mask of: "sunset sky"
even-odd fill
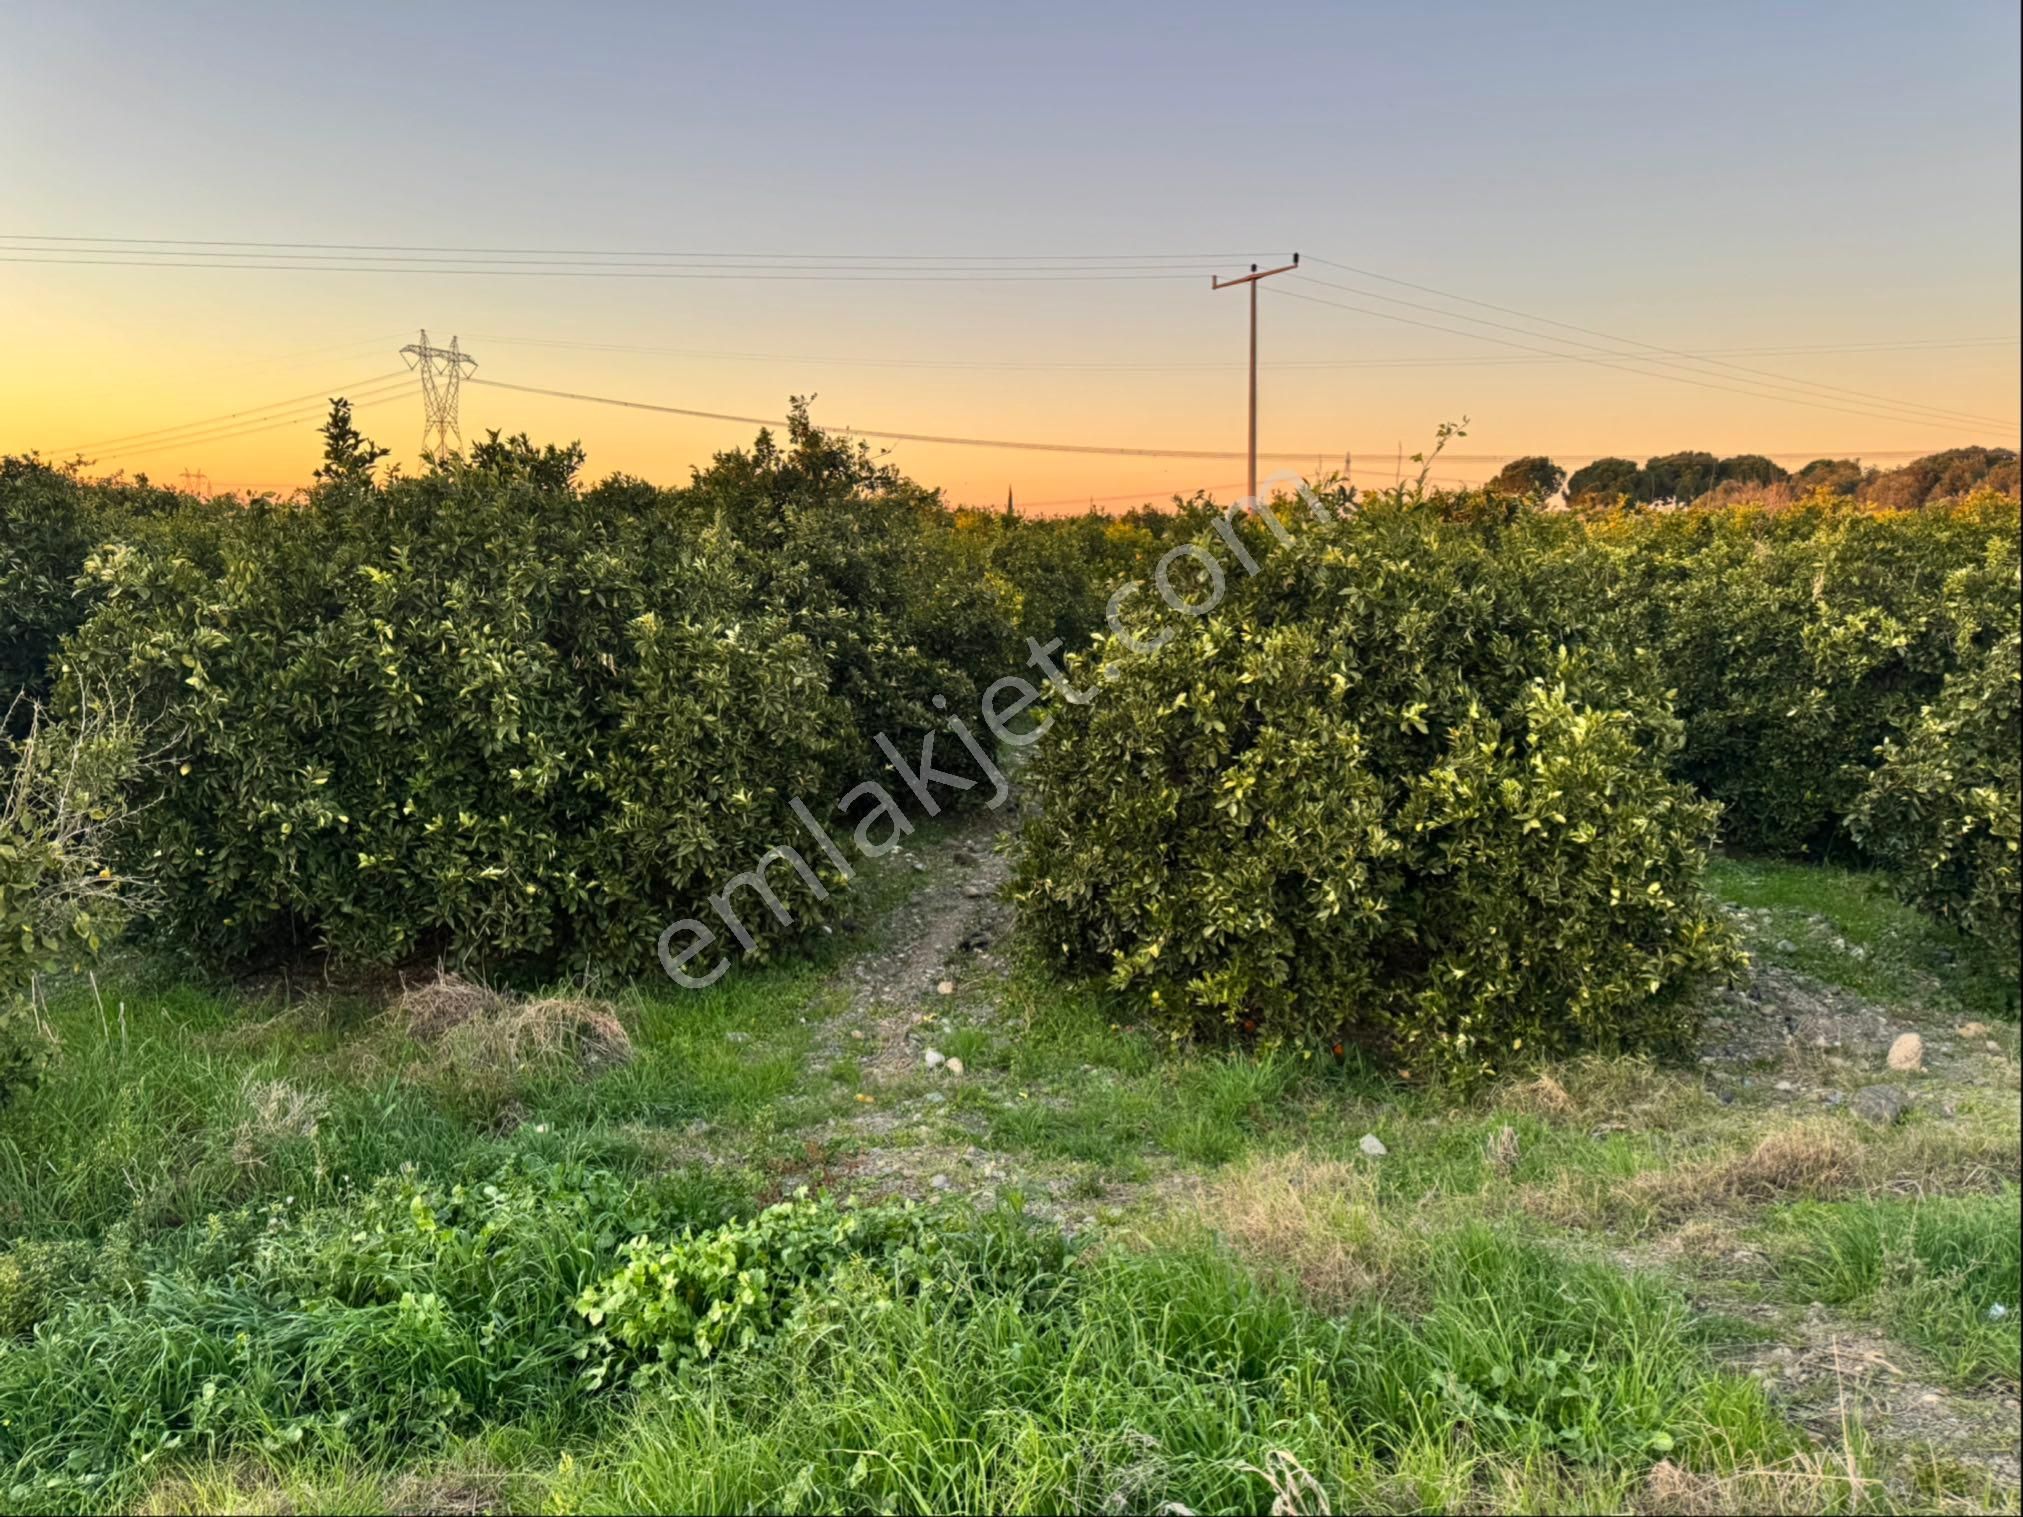
[[[2018,10],[2012,0],[1906,5],[1425,5],[1379,13],[1345,5],[697,6],[176,6],[9,0],[0,37],[0,452],[82,450],[105,471],[203,472],[214,487],[294,487],[316,463],[316,399],[394,373],[419,327],[476,355],[478,378],[756,418],[783,415],[790,394],[814,393],[816,420],[874,429],[1123,448],[1241,451],[1247,297],[1210,291],[1210,275],[1303,254],[1302,277],[1274,279],[1263,298],[1262,447],[1383,480],[1445,420],[1472,419],[1442,477],[1481,479],[1502,455],[1743,451],[1870,458],[2017,441],[2019,296]],[[1243,462],[892,443],[892,458],[957,501],[1120,502],[1242,482]],[[592,477],[618,469],[673,483],[754,428],[472,386],[461,404],[465,438],[491,427],[586,444]],[[362,428],[411,462],[421,440],[421,401],[406,388],[359,411]]]

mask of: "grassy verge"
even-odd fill
[[[1926,1352],[1957,1385],[2017,1383],[2023,1314],[2019,1314],[2019,1260],[2018,1197],[2013,1190],[2005,1195],[1816,1205],[1797,1207],[1778,1220],[1787,1239],[1782,1275],[1800,1298],[1856,1308],[1894,1335]]]
[[[1466,1097],[1397,1084],[1354,1064],[1176,1047],[1127,1025],[1103,995],[956,963],[957,993],[878,1013],[849,998],[828,957],[732,975],[704,994],[636,986],[615,1000],[630,1058],[613,1066],[456,1060],[374,1002],[326,994],[280,1009],[130,973],[56,996],[46,1014],[62,1045],[43,1082],[0,1113],[0,1510],[536,1510],[1317,1509],[1852,1510],[2013,1507],[2000,1466],[1854,1406],[1829,1412],[1751,1367],[1813,1301],[1879,1337],[1888,1359],[1994,1405],[2016,1382],[2017,1144],[2012,1030],[1957,1043],[1893,1125],[1872,1127],[1812,1092],[1878,1078],[1881,1050],[1759,1043],[1714,1064],[1593,1057],[1532,1071]],[[1971,965],[1858,876],[1725,860],[1716,878],[1765,960],[1902,1019],[1937,1005],[1934,1050],[1983,995]],[[865,1248],[752,1256],[751,1218],[803,1181],[842,1195],[917,1197],[933,1219],[931,1268]],[[578,1304],[607,1297],[635,1234],[683,1261],[647,1342],[695,1342],[693,1315],[723,1300],[760,1329],[646,1374]],[[961,899],[960,881],[933,852],[866,896],[873,921],[912,887]],[[891,1054],[894,1029],[915,1029],[967,1067],[959,1078]],[[762,1270],[763,1313],[739,1293]]]

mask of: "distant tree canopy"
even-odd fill
[[[1639,501],[1649,498],[1643,491],[1642,471],[1636,462],[1625,458],[1608,457],[1597,459],[1574,472],[1565,484],[1569,501],[1588,499],[1607,499],[1622,496]]]
[[[1566,480],[1566,471],[1545,456],[1530,456],[1516,459],[1506,464],[1487,484],[1486,489],[1493,494],[1546,497],[1555,494]]]
[[[1802,491],[1827,490],[1840,495],[1853,496],[1866,478],[1864,468],[1854,460],[1821,458],[1809,462],[1793,476],[1793,481]]]
[[[1914,509],[1934,500],[1959,498],[1983,487],[2012,495],[2018,491],[2018,458],[2014,450],[1967,447],[1937,453],[1883,473],[1849,459],[1814,459],[1793,474],[1764,454],[1741,454],[1720,458],[1709,452],[1694,450],[1653,457],[1643,464],[1617,457],[1595,459],[1565,481],[1569,502],[1610,503],[1619,498],[1638,505],[1673,501],[1718,506],[1742,503],[1785,504],[1821,489],[1886,509]],[[1522,472],[1546,460],[1524,459],[1510,465],[1488,488],[1517,492]]]
[[[1961,496],[1981,487],[2012,494],[2019,490],[2018,454],[2011,449],[1964,447],[1932,454],[1867,480],[1857,494],[1866,503],[1888,509],[1914,509],[1935,500]]]
[[[1687,451],[1652,458],[1644,465],[1642,498],[1653,501],[1690,501],[1714,487],[1721,480],[1721,464],[1714,454],[1698,451]]]
[[[1719,483],[1735,481],[1745,484],[1765,485],[1786,482],[1790,477],[1789,472],[1765,455],[1735,455],[1720,461],[1718,472]]]

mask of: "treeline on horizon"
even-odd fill
[[[1650,458],[1641,465],[1629,458],[1603,456],[1570,473],[1545,455],[1513,459],[1484,488],[1494,494],[1550,498],[1563,491],[1570,506],[1674,504],[1711,507],[1734,504],[1787,505],[1819,492],[1882,509],[1914,509],[1937,500],[1961,497],[1980,489],[2015,495],[2020,487],[2018,454],[2010,449],[1967,446],[1936,452],[1889,471],[1865,466],[1855,459],[1818,458],[1791,472],[1763,454],[1743,454],[1721,457],[1706,451],[1683,451]]]
[[[1437,923],[1503,919],[1497,944],[1530,940],[1542,879],[1579,894],[1600,960],[1550,993],[1509,965],[1466,983],[1498,1005],[1566,1005],[1565,1036],[1624,1036],[1645,987],[1683,984],[1710,962],[1698,875],[1710,844],[1884,866],[1910,897],[2008,956],[2018,940],[2017,525],[2013,454],[1996,455],[1956,500],[1918,495],[1914,511],[1815,484],[1787,508],[1647,509],[1626,488],[1583,510],[1548,509],[1544,491],[1317,488],[1327,511],[1223,515],[1204,495],[1126,514],[1036,518],[957,507],[806,416],[666,488],[620,474],[583,486],[583,450],[492,435],[411,475],[391,468],[336,404],[316,485],[297,499],[208,499],[15,457],[0,465],[0,982],[79,961],[132,909],[176,952],[238,970],[319,953],[361,963],[440,959],[526,974],[653,971],[657,936],[799,826],[789,802],[837,799],[844,828],[876,827],[863,782],[931,735],[1015,674],[1044,691],[1061,666],[1111,677],[1099,720],[1053,689],[1037,711],[1058,721],[1034,765],[1045,817],[1090,802],[1095,854],[1066,838],[1050,880],[1075,971],[1135,976],[1198,1032],[1181,999],[1328,1046],[1308,1010],[1347,1007],[1331,980],[1267,1019],[1284,977],[1245,958],[1233,921],[1322,922],[1311,966],[1389,963],[1400,986],[1428,973]],[[1232,604],[1213,617],[1184,614],[1173,648],[1106,635],[1115,588],[1196,567],[1220,559]],[[1351,951],[1335,914],[1294,899],[1320,867],[1299,826],[1344,858],[1376,837],[1386,851],[1338,892],[1375,936]],[[1543,743],[1600,809],[1511,812]],[[839,914],[826,889],[779,883],[797,935]],[[1189,871],[1175,861],[1222,825],[1243,838],[1207,855],[1250,865]],[[1447,746],[1465,729],[1506,767],[1466,778]],[[1893,472],[1937,488],[1975,473],[1956,455]],[[1235,945],[1181,980],[1165,941]],[[1395,1050],[1428,1032],[1401,1007],[1385,1029],[1359,1024]],[[1626,938],[1620,901],[1678,902]],[[1150,891],[1128,922],[1093,913],[1126,886]],[[1466,905],[1431,906],[1430,879],[1472,882]],[[1275,764],[1283,805],[1244,789]]]

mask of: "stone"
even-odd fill
[[[963,886],[962,892],[963,896],[969,899],[981,899],[985,897],[986,893],[982,887],[973,884]]]
[[[945,1067],[948,1073],[955,1076],[961,1076],[964,1072],[963,1060],[958,1057],[951,1057],[946,1060]]]
[[[1783,1093],[1794,1093],[1798,1088],[1794,1082],[1789,1080],[1778,1080],[1773,1087],[1776,1092]]]
[[[936,989],[938,994],[945,996],[950,996],[954,994],[956,986],[954,981],[944,979],[937,984]]]
[[[1778,953],[1788,955],[1796,951],[1796,944],[1788,939],[1782,939],[1775,945]]]
[[[930,1069],[939,1067],[946,1063],[946,1057],[935,1049],[930,1047],[925,1051],[924,1060],[925,1066]]]
[[[1961,1039],[1988,1039],[1991,1029],[1987,1023],[1979,1021],[1971,1021],[1956,1027],[1956,1033]]]
[[[1856,1092],[1849,1103],[1850,1109],[1862,1119],[1879,1126],[1890,1126],[1901,1119],[1909,1104],[1908,1094],[1900,1087],[1889,1085],[1870,1085]]]
[[[1887,1061],[1889,1068],[1902,1072],[1910,1072],[1922,1069],[1924,1061],[1924,1046],[1922,1038],[1916,1033],[1904,1033],[1895,1039],[1888,1050]]]
[[[937,1173],[930,1178],[930,1186],[937,1191],[945,1191],[951,1188],[952,1182],[946,1174]]]
[[[1366,1134],[1360,1139],[1359,1148],[1363,1154],[1370,1157],[1381,1157],[1387,1154],[1387,1147],[1373,1134]]]

